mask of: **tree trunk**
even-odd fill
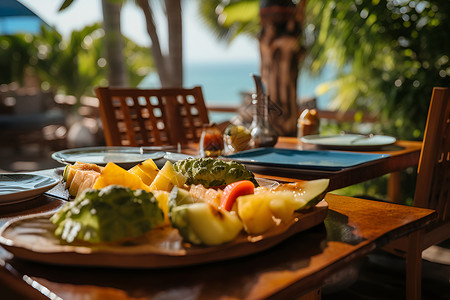
[[[183,87],[183,71],[182,48],[182,27],[181,4],[181,0],[166,0],[165,2],[168,26],[168,51],[167,56],[163,54],[153,17],[153,13],[148,1],[149,0],[137,0],[138,5],[140,6],[144,14],[147,25],[147,31],[152,42],[151,51],[155,63],[162,87]]]
[[[108,80],[110,86],[128,86],[128,74],[123,53],[124,43],[120,28],[120,15],[122,4],[120,3],[116,3],[106,0],[102,0],[103,17],[104,23],[103,27],[105,31],[106,56],[108,64]]]
[[[302,0],[296,6],[290,1],[281,1],[286,4],[281,6],[279,1],[266,1],[266,4],[261,3],[260,13],[262,29],[259,39],[260,43],[261,65],[261,76],[266,88],[266,92],[270,98],[281,110],[281,116],[272,114],[271,119],[273,125],[280,135],[294,136],[296,133],[296,121],[299,115],[299,111],[297,103],[297,81],[301,63],[305,56],[305,52],[300,43],[302,32],[304,16],[305,12],[306,0]]]
[[[162,87],[167,87],[169,84],[169,74],[166,65],[165,58],[162,53],[158,35],[153,17],[153,13],[148,1],[149,0],[137,0],[138,5],[140,6],[144,14],[146,22],[147,30],[150,37],[152,43],[151,50],[154,62],[159,76],[160,82]]]
[[[166,5],[168,25],[168,34],[169,64],[171,84],[174,87],[183,87],[183,68],[182,45],[183,45],[182,38],[182,25],[181,4],[181,0],[165,0]]]

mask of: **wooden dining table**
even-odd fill
[[[326,178],[330,179],[329,191],[333,191],[389,174],[388,185],[388,198],[390,202],[397,203],[401,203],[401,191],[400,186],[401,176],[401,172],[410,167],[416,167],[419,161],[422,144],[420,141],[414,141],[398,140],[393,144],[375,149],[363,150],[354,149],[346,150],[327,149],[319,148],[315,145],[304,144],[297,137],[279,137],[278,141],[274,147],[279,149],[283,149],[315,151],[332,151],[361,153],[386,155],[381,159],[371,161],[353,166],[331,171],[299,169],[287,168],[279,168],[255,166],[250,166],[251,170],[263,177],[288,182]],[[193,155],[198,155],[199,144],[191,143],[182,149],[182,152]]]
[[[433,210],[343,196],[328,193],[324,199],[328,205],[326,218],[320,224],[295,234],[265,250],[233,258],[177,267],[142,268],[130,267],[101,267],[37,262],[32,259],[16,257],[0,246],[0,285],[3,295],[19,296],[30,299],[222,299],[291,299],[299,297],[306,299],[320,299],[321,289],[333,275],[388,243],[401,237],[415,235],[431,224],[438,217]],[[0,227],[23,216],[54,212],[67,202],[68,196],[63,183],[59,183],[56,187],[35,199],[11,205],[0,206]],[[353,170],[343,171],[341,180],[336,174],[334,186],[359,182],[362,178],[352,179],[352,174],[361,174],[378,169],[376,174],[394,172],[413,164],[417,143],[398,142],[397,149],[387,150],[391,155],[374,167],[371,163]],[[35,172],[39,174],[61,179],[62,168]],[[279,176],[272,174],[264,177],[284,181],[303,180],[298,177]],[[290,139],[281,138],[279,145],[294,147]],[[185,152],[195,151],[195,145],[191,145]]]
[[[331,183],[330,189],[333,190],[345,187],[372,179],[383,175],[396,173],[411,167],[417,166],[419,161],[422,142],[418,141],[413,141],[398,140],[394,144],[372,150],[356,150],[359,153],[374,153],[388,155],[384,158],[347,168],[337,171],[328,173],[326,176],[331,179]],[[302,143],[295,137],[280,137],[275,147],[280,148],[310,150],[322,150],[316,146]],[[289,173],[284,173],[291,177],[302,179],[312,179],[324,176],[323,173],[313,174],[306,174],[302,175],[298,171],[297,174]],[[355,152],[356,149],[344,150],[335,150],[331,149],[330,151],[336,151]]]

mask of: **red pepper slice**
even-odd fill
[[[220,207],[230,212],[237,198],[238,197],[243,195],[254,194],[254,185],[251,181],[247,180],[243,180],[239,181],[227,185],[223,191],[223,194],[221,198],[221,202]]]

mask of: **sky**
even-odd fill
[[[254,62],[259,60],[259,55],[258,44],[256,40],[245,36],[239,37],[229,45],[224,41],[219,41],[215,36],[203,23],[197,12],[196,1],[191,0],[183,1],[183,44],[184,58],[187,63],[193,62],[232,61],[250,61]],[[50,25],[54,27],[64,36],[68,36],[71,31],[80,29],[86,26],[102,20],[101,0],[75,0],[69,8],[62,12],[57,12],[64,0],[20,0],[21,3],[25,5]],[[137,43],[144,46],[150,46],[151,43],[145,28],[145,20],[141,12],[138,7],[131,3],[127,3],[123,8],[121,18],[123,34]],[[166,35],[165,31],[159,31],[162,41]],[[157,22],[162,25],[162,19],[156,16]]]

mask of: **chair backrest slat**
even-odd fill
[[[119,88],[99,87],[95,89],[100,105],[100,114],[103,125],[105,138],[107,146],[139,146],[184,144],[199,141],[203,125],[209,123],[209,118],[203,96],[202,90],[199,86],[191,89],[179,88],[153,89],[141,89]]]
[[[428,114],[427,122],[419,164],[417,181],[414,202],[415,206],[433,209],[437,211],[441,221],[447,220],[449,216],[450,182],[450,88],[434,88]]]

